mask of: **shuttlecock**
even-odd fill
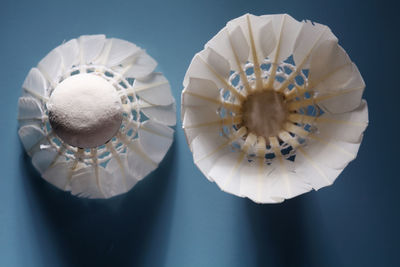
[[[104,35],[86,35],[66,42],[56,48],[40,61],[37,67],[31,69],[23,85],[23,96],[19,98],[19,136],[26,151],[32,158],[32,163],[45,180],[59,188],[81,197],[94,198],[107,198],[127,192],[140,180],[156,168],[165,155],[173,141],[173,126],[176,122],[176,108],[167,79],[161,73],[153,72],[157,64],[144,50],[129,42],[119,39],[106,39]]]
[[[195,55],[184,78],[182,97],[182,115],[183,127],[196,165],[210,181],[215,181],[222,190],[243,197],[247,197],[258,203],[276,203],[303,193],[332,184],[348,163],[356,157],[368,119],[367,105],[362,96],[365,84],[356,66],[338,43],[337,39],[327,26],[307,21],[299,22],[286,14],[257,16],[246,14],[227,23],[225,27],[205,45],[205,49]]]

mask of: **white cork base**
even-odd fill
[[[104,144],[112,138],[119,129],[122,121],[123,111],[121,100],[116,91],[113,85],[103,78],[94,74],[85,73],[72,76],[67,78],[58,85],[53,92],[47,105],[49,112],[49,121],[55,133],[65,142],[73,146],[81,148],[93,148]]]

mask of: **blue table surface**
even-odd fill
[[[0,4],[0,127],[0,266],[348,266],[399,266],[400,184],[398,156],[398,133],[399,113],[395,108],[399,100],[398,67],[399,25],[395,6],[386,1],[267,1],[210,1],[32,1],[2,0]],[[250,201],[221,192],[216,185],[207,181],[195,166],[178,120],[174,143],[160,167],[127,194],[106,201],[79,199],[56,189],[41,179],[24,152],[17,135],[17,100],[22,91],[21,85],[29,70],[49,51],[62,42],[83,34],[104,33],[108,36],[125,39],[145,48],[159,63],[158,70],[163,72],[171,83],[174,97],[179,104],[183,77],[193,55],[229,20],[248,12],[258,15],[278,13],[288,13],[298,20],[307,19],[329,25],[360,70],[367,85],[364,97],[369,103],[370,121],[357,159],[348,166],[333,186],[309,193],[277,205],[258,205]]]

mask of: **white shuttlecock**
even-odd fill
[[[56,48],[40,61],[37,67],[31,69],[23,85],[23,96],[19,98],[19,136],[26,151],[32,158],[32,163],[45,180],[59,188],[81,197],[94,198],[108,198],[127,192],[140,180],[156,168],[167,152],[172,143],[174,130],[170,126],[176,125],[176,112],[175,103],[167,80],[161,73],[153,72],[157,64],[144,50],[129,42],[115,38],[108,39],[103,35],[86,35],[66,42]]]
[[[183,127],[196,165],[210,181],[215,181],[222,190],[243,197],[247,197],[258,203],[276,203],[303,193],[332,184],[348,163],[356,157],[364,131],[368,123],[368,107],[362,96],[365,84],[356,66],[338,43],[337,39],[327,26],[308,21],[298,22],[287,14],[257,16],[246,14],[227,23],[225,27],[205,45],[205,49],[195,55],[186,73],[182,95],[182,115]]]

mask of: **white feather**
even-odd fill
[[[104,46],[105,42],[105,35],[100,34],[98,35],[84,35],[80,36],[78,40],[80,48],[80,63],[83,64],[90,64],[96,61],[100,56]]]
[[[310,139],[308,144],[303,147],[303,151],[307,153],[310,159],[320,164],[322,164],[334,169],[344,169],[348,163],[356,158],[360,143],[350,143],[336,140],[332,139],[327,139],[323,137],[317,136],[316,139]]]
[[[230,152],[232,153],[227,153],[221,156],[215,160],[215,163],[210,170],[208,174],[210,179],[216,182],[220,189],[226,192],[234,194],[239,196],[240,186],[240,178],[238,174],[242,163],[244,163],[245,158],[243,156],[241,152]]]
[[[127,155],[128,163],[129,161],[128,168],[129,172],[135,179],[139,181],[140,180],[144,177],[146,176],[155,169],[157,168],[158,164],[158,163],[151,160],[143,150],[138,140],[137,139],[132,142],[131,143],[128,149]]]
[[[331,168],[325,165],[320,164],[313,159],[310,154],[300,151],[296,152],[295,165],[296,174],[304,179],[307,179],[314,189],[317,190],[323,187],[328,186],[333,184],[336,179],[343,170],[344,169],[337,169]]]
[[[215,163],[210,172],[210,176],[218,185],[224,191],[242,197],[252,197],[256,202],[269,203],[281,202],[284,198],[288,199],[313,189],[307,180],[296,175],[294,171],[293,163],[285,160],[281,162],[275,157],[273,164],[268,166],[263,165],[261,173],[257,162],[249,162],[242,152],[231,152],[219,158]],[[253,168],[253,172],[248,170]],[[253,182],[248,183],[248,179]],[[247,193],[252,191],[252,195]]]
[[[114,38],[110,38],[112,39],[107,40],[111,42],[111,48],[108,55],[107,66],[112,67],[122,63],[128,58],[141,52],[141,50],[139,47],[132,43],[124,40]]]
[[[18,101],[18,119],[21,120],[41,120],[43,115],[43,112],[40,105],[34,98],[28,97],[20,97]]]
[[[293,57],[297,68],[308,69],[309,67],[309,60],[314,50],[323,42],[329,40],[337,42],[337,38],[336,38],[328,27],[324,25],[316,23],[313,23],[309,21],[306,21],[302,23],[300,32],[299,33],[294,44]]]
[[[248,197],[248,198],[257,203],[278,203],[283,201],[285,199],[281,196],[277,197],[272,197],[270,193],[271,188],[269,184],[272,184],[272,179],[266,179],[265,175],[273,166],[266,167],[263,159],[260,167],[260,159],[256,159],[256,160],[243,165],[241,169],[241,173],[246,176],[241,179],[239,195]]]
[[[62,73],[62,58],[61,54],[57,48],[55,48],[50,52],[39,62],[37,67],[50,84],[55,85],[58,81]]]
[[[229,76],[230,70],[229,62],[211,48],[206,48],[206,49],[195,55],[187,71],[184,81],[185,88],[189,82],[189,77],[199,78],[213,81],[219,88],[226,88],[226,86],[222,80],[226,80]]]
[[[170,85],[167,79],[160,73],[153,73],[143,79],[137,79],[134,81],[133,88],[138,96],[144,99],[145,101],[155,105],[169,105],[175,102],[174,101],[171,91]]]
[[[309,191],[312,189],[312,185],[310,183],[307,179],[296,174],[295,169],[293,162],[286,160],[282,160],[282,161],[278,158],[274,158],[272,163],[264,173],[263,178],[267,180],[267,185],[265,189],[265,193],[272,199],[278,199],[282,198],[289,199]]]
[[[157,65],[157,63],[153,58],[143,51],[137,55],[133,56],[131,64],[128,65],[129,67],[124,74],[126,77],[133,78],[143,78],[147,76],[152,73],[155,69]],[[117,70],[119,68],[113,68]]]
[[[206,48],[209,47],[215,51],[223,57],[228,60],[232,69],[237,71],[241,69],[243,64],[245,64],[249,56],[249,46],[242,30],[239,26],[234,27],[236,28],[229,30],[227,26],[224,28],[205,45]]]
[[[54,148],[41,148],[41,149],[34,153],[32,157],[32,163],[35,168],[40,172],[38,173],[44,174],[46,171],[48,169],[55,159],[58,153],[57,152]]]
[[[320,116],[316,119],[318,135],[334,139],[352,143],[360,143],[362,134],[365,130],[368,124],[368,109],[367,104],[365,100],[363,100],[360,106],[356,109],[350,112],[338,114],[325,113]]]
[[[196,136],[190,144],[190,147],[193,153],[193,158],[194,162],[199,168],[204,175],[211,181],[213,181],[209,173],[211,169],[215,164],[218,159],[222,156],[233,151],[227,138],[223,137],[212,131],[202,133]]]
[[[69,178],[71,170],[71,161],[67,161],[61,158],[58,161],[53,164],[49,166],[46,169],[42,174],[42,176],[46,181],[60,189],[65,191],[70,189],[69,184]]]
[[[37,98],[40,98],[47,97],[48,94],[47,91],[48,84],[45,78],[40,71],[36,68],[32,68],[29,72],[22,86],[22,87],[30,93]]]
[[[176,123],[176,107],[175,103],[165,106],[155,105],[151,105],[142,101],[139,101],[139,105],[141,106],[141,111],[150,119],[161,124],[169,126],[174,126]]]
[[[80,197],[91,198],[105,198],[109,196],[102,192],[101,184],[104,182],[106,184],[111,181],[110,176],[113,175],[109,173],[102,167],[98,165],[98,179],[96,176],[96,172],[93,170],[94,166],[89,166],[73,171],[70,181],[71,193]]]
[[[184,114],[183,121],[183,128],[184,128],[188,143],[190,145],[193,139],[198,135],[202,133],[212,132],[218,134],[221,130],[221,125],[217,123],[208,123],[211,122],[216,122],[221,119],[215,110],[210,109],[204,106],[202,107],[192,107],[186,110]]]
[[[275,47],[275,37],[271,38],[271,34],[264,36],[265,32],[261,29],[271,22],[270,16],[261,17],[255,16],[251,14],[246,14],[242,16],[232,20],[227,23],[227,27],[230,29],[235,29],[236,27],[240,27],[243,33],[251,51],[248,55],[248,59],[247,60],[254,63],[253,53],[256,52],[257,59],[259,63],[266,57],[270,54]],[[268,43],[264,43],[261,38],[266,38],[270,41]],[[253,44],[255,48],[254,52],[251,47]],[[253,42],[250,40],[252,35]],[[251,28],[251,36],[250,34],[250,27]],[[273,47],[269,47],[270,44]]]
[[[220,97],[220,93],[215,83],[209,80],[191,77],[186,88],[184,90],[182,96],[182,102],[185,107],[198,106],[203,106],[214,107],[219,106]]]
[[[351,76],[345,84],[334,86],[330,88],[325,87],[324,90],[319,92],[318,97],[324,98],[325,96],[328,97],[326,100],[318,101],[318,105],[326,112],[333,113],[342,113],[351,111],[355,109],[360,106],[365,86],[363,79],[355,64],[351,63],[352,70],[349,72]]]
[[[64,71],[67,71],[73,67],[71,66],[78,65],[79,61],[79,45],[77,39],[72,39],[67,42],[59,46],[58,49],[61,54],[62,58],[62,62],[64,67]]]
[[[275,50],[271,53],[270,57],[274,63],[279,63],[287,59],[293,52],[294,44],[296,40],[300,30],[302,26],[302,24],[294,19],[290,16],[286,14],[281,14],[279,15],[271,15],[274,30],[277,42],[275,43],[277,44]]]
[[[106,168],[108,173],[112,174],[112,178],[107,178],[107,186],[104,182],[102,187],[105,194],[107,198],[124,193],[130,190],[138,181],[135,177],[133,177],[129,171],[128,167],[130,163],[127,158],[127,154],[120,154],[118,159],[114,157],[107,163]]]
[[[259,44],[258,44],[260,48],[262,53],[260,53],[262,58],[266,58],[270,56],[271,52],[272,53],[276,46],[277,41],[273,29],[273,24],[271,20],[267,20],[269,21],[263,25],[260,26],[259,33],[258,32],[259,40]],[[260,62],[262,62],[261,59]]]
[[[159,163],[163,158],[167,152],[172,143],[173,139],[173,135],[174,131],[169,127],[150,120],[148,120],[141,124],[138,132],[139,136],[139,141],[144,153],[154,162]]]
[[[20,128],[18,132],[19,136],[24,147],[27,153],[30,154],[38,147],[40,141],[44,139],[45,138],[45,134],[44,133],[38,126],[34,125],[25,125]]]

